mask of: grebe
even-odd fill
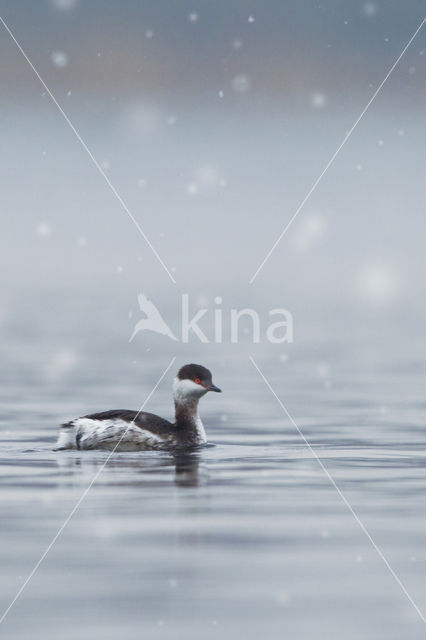
[[[61,427],[57,443],[56,450],[65,449],[113,449],[117,446],[117,451],[149,450],[196,446],[207,442],[206,434],[198,412],[198,400],[209,391],[222,392],[219,388],[213,384],[211,371],[201,365],[187,364],[179,370],[173,384],[173,393],[175,408],[175,422],[173,423],[154,414],[129,410],[112,410],[92,414],[72,420]]]

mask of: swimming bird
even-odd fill
[[[91,414],[72,420],[61,427],[55,450],[68,449],[114,449],[118,451],[169,449],[201,445],[207,442],[205,430],[198,413],[198,405],[200,398],[210,391],[221,392],[219,388],[213,384],[211,372],[202,365],[188,364],[180,368],[173,382],[173,394],[175,409],[175,419],[174,423],[153,414],[141,411],[123,410],[112,410]]]

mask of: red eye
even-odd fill
[[[194,381],[195,383],[200,384],[201,382],[199,378],[196,378]]]

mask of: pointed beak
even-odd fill
[[[221,392],[221,389],[216,386],[217,385],[212,384],[207,387],[207,389],[208,391]]]

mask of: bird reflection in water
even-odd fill
[[[155,457],[142,455],[136,458],[134,454],[130,456],[124,453],[120,453],[111,457],[96,483],[102,483],[110,485],[118,485],[139,486],[140,484],[163,485],[171,480],[170,471],[174,466],[174,476],[173,481],[176,486],[196,487],[206,483],[207,477],[206,471],[199,470],[201,458],[199,450],[178,450],[165,457],[164,455]],[[90,472],[96,473],[99,468],[105,461],[102,456],[95,459],[86,453],[62,453],[56,457],[56,464],[59,469]],[[71,476],[61,477],[57,482],[62,485],[70,483],[74,485],[77,478],[73,472]],[[88,479],[87,475],[79,473],[78,483]]]
[[[180,486],[194,487],[202,484],[204,476],[200,475],[199,471],[200,461],[200,455],[194,452],[180,452],[173,455],[175,466],[175,485]]]

